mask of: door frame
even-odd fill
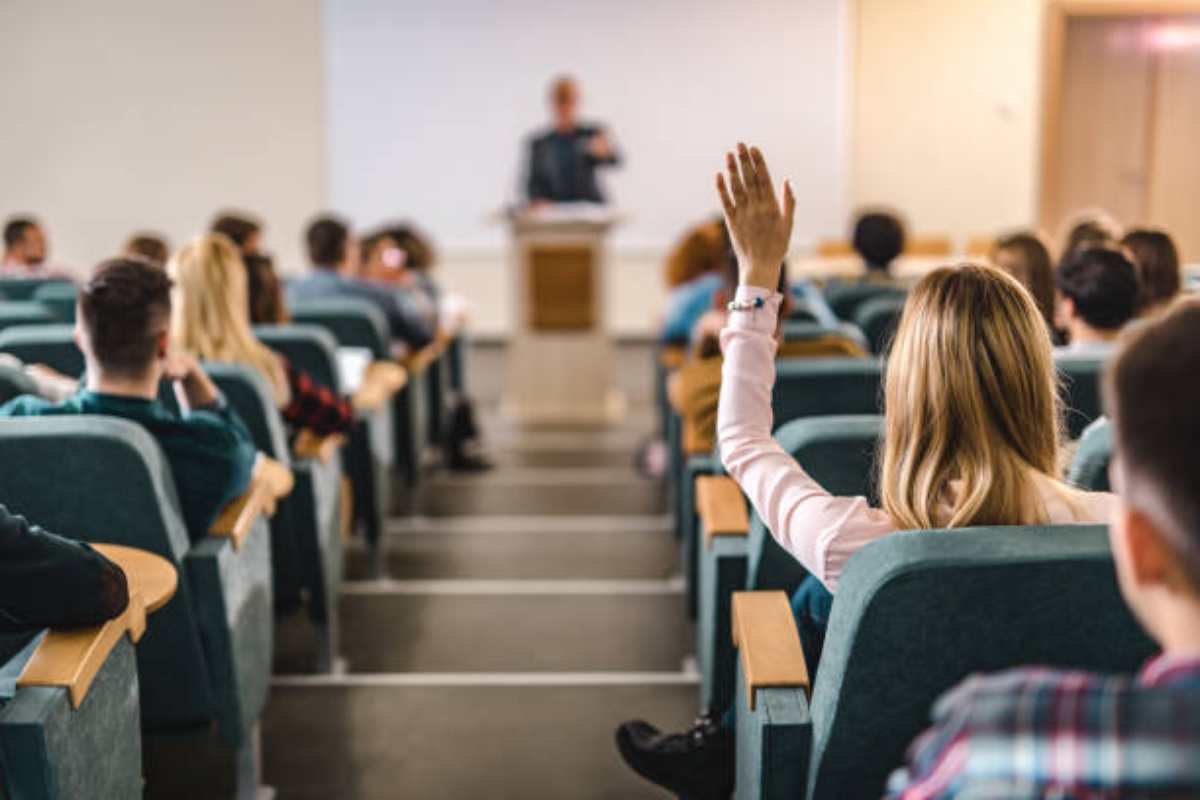
[[[1117,17],[1144,17],[1200,14],[1200,0],[1126,0],[1122,2],[1104,2],[1100,0],[1048,0],[1044,8],[1044,39],[1041,72],[1042,90],[1038,174],[1037,218],[1040,227],[1052,235],[1050,213],[1055,204],[1057,187],[1048,166],[1060,143],[1061,135],[1059,116],[1063,90],[1064,62],[1067,28],[1072,18]]]

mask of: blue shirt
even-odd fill
[[[154,437],[162,449],[173,475],[184,521],[192,541],[203,539],[223,509],[246,490],[250,483],[257,455],[251,434],[236,413],[222,403],[206,409],[196,409],[183,416],[173,413],[157,400],[105,394],[82,390],[58,405],[31,395],[15,398],[0,408],[0,417],[18,417],[92,414],[120,417],[141,425]]]
[[[677,287],[668,295],[661,338],[663,342],[683,344],[690,340],[692,329],[704,314],[713,309],[716,297],[725,284],[724,278],[716,273],[710,273],[696,278]]]
[[[416,304],[408,300],[403,292],[397,292],[362,281],[344,277],[331,270],[317,268],[303,278],[290,282],[287,290],[288,302],[295,303],[332,297],[349,297],[366,300],[374,304],[385,314],[392,337],[403,341],[413,350],[421,349],[433,341],[434,331]]]

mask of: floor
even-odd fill
[[[614,726],[637,715],[674,728],[690,722],[697,705],[697,675],[688,665],[692,638],[684,616],[677,556],[660,487],[634,473],[631,454],[653,427],[650,398],[652,353],[647,346],[622,346],[618,374],[631,406],[627,422],[607,431],[519,430],[497,417],[503,348],[492,346],[473,348],[468,375],[497,469],[482,476],[433,475],[407,502],[412,513],[390,519],[387,534],[389,578],[369,581],[364,551],[350,548],[340,616],[347,673],[333,678],[305,673],[303,660],[280,655],[290,674],[277,674],[263,725],[264,776],[283,798],[665,798],[623,767],[611,743]]]

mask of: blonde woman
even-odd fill
[[[737,156],[727,154],[727,176],[718,176],[717,186],[739,263],[739,285],[722,338],[724,365],[718,415],[718,440],[723,462],[779,543],[816,579],[800,591],[795,604],[806,639],[811,629],[819,636],[828,606],[847,561],[863,546],[896,531],[990,525],[1102,523],[1107,520],[1111,496],[1075,490],[1057,479],[1060,420],[1050,337],[1041,314],[1028,291],[1009,275],[990,267],[943,268],[930,273],[910,292],[888,360],[885,379],[885,428],[879,480],[882,508],[872,507],[864,497],[832,497],[772,439],[771,393],[775,377],[775,328],[781,297],[775,290],[790,238],[795,201],[790,185],[785,183],[781,208],[761,152],[739,145]],[[664,734],[641,720],[623,724],[616,739],[625,761],[644,777],[689,798],[728,797],[733,785],[732,720],[703,717],[685,734]]]
[[[353,412],[349,405],[324,388],[316,386],[306,374],[292,368],[286,360],[263,345],[254,336],[251,328],[247,269],[235,244],[222,234],[208,234],[193,239],[172,257],[166,269],[174,282],[172,339],[175,346],[201,360],[241,364],[252,368],[263,376],[271,390],[273,400],[293,430],[307,429],[321,436],[346,431],[353,422]]]

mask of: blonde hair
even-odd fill
[[[1042,317],[1030,293],[1013,277],[995,268],[967,265],[936,269],[918,283],[907,300],[887,363],[885,379],[885,436],[881,448],[880,492],[883,508],[899,529],[1046,523],[1047,515],[1038,490],[1038,475],[1056,481],[1061,420],[1051,341]]]
[[[246,268],[234,243],[223,234],[206,234],[193,239],[170,259],[166,269],[174,282],[173,314],[171,332],[174,345],[200,359],[247,365],[261,373],[268,382],[275,402],[281,408],[291,400],[288,381],[277,356],[254,337],[250,327]]]

